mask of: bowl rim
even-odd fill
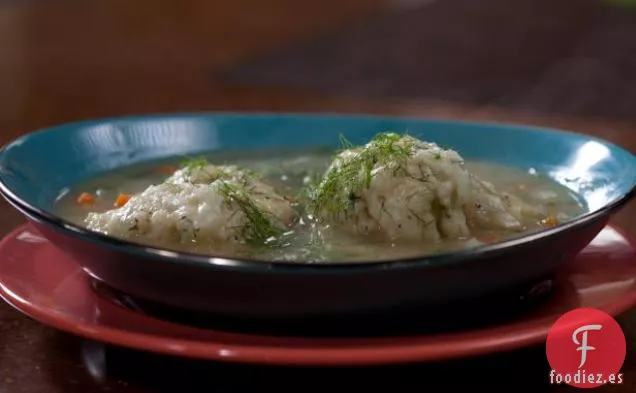
[[[34,206],[17,195],[4,181],[0,171],[0,195],[17,210],[29,218],[63,233],[79,238],[83,241],[129,254],[135,254],[144,259],[150,259],[201,267],[270,272],[322,272],[329,273],[356,270],[383,270],[418,266],[427,268],[444,267],[468,261],[485,258],[519,246],[531,243],[584,225],[601,217],[610,215],[631,200],[636,194],[636,181],[628,191],[612,202],[593,211],[588,211],[565,223],[497,243],[480,245],[462,249],[402,258],[364,261],[340,261],[336,260],[325,262],[287,261],[250,258],[236,258],[219,255],[191,253],[173,249],[149,246],[142,243],[125,240],[106,235],[77,225],[53,213]],[[17,137],[0,148],[0,155],[12,144],[38,134],[56,132],[69,127],[77,128],[92,124],[125,121],[165,120],[178,118],[249,117],[262,116],[274,118],[326,118],[394,120],[398,121],[403,120],[433,122],[438,124],[473,125],[500,128],[522,129],[527,131],[547,133],[582,138],[598,142],[636,158],[633,153],[609,141],[586,134],[556,128],[537,126],[520,123],[452,119],[417,116],[404,116],[350,113],[346,114],[323,112],[244,112],[219,111],[215,112],[189,112],[130,115],[89,119],[65,123],[39,129]]]

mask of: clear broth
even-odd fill
[[[545,228],[539,222],[526,222],[527,229],[523,232],[487,231],[474,233],[474,237],[470,239],[444,241],[433,244],[408,244],[346,234],[336,229],[319,229],[310,223],[306,216],[301,215],[301,219],[284,247],[259,249],[246,247],[228,249],[226,245],[195,243],[154,244],[147,242],[143,244],[161,248],[206,255],[256,259],[312,262],[389,260],[431,254],[479,245],[484,242],[478,239],[488,238],[500,241],[526,235]],[[57,214],[75,224],[85,228],[84,220],[89,212],[102,212],[113,208],[113,202],[119,193],[132,194],[139,193],[151,185],[163,182],[170,174],[157,169],[168,167],[176,167],[183,159],[151,163],[110,172],[77,185],[62,193],[56,204]],[[569,220],[585,212],[586,208],[571,191],[548,177],[488,162],[466,161],[467,169],[492,184],[501,192],[508,192],[531,204],[543,204],[550,214],[561,218],[561,222]],[[332,152],[328,150],[287,152],[250,152],[248,159],[245,153],[227,153],[210,155],[206,157],[211,164],[235,164],[258,172],[283,195],[295,196],[313,174],[324,172],[329,164]],[[85,206],[76,203],[77,195],[85,191],[96,196],[93,205]]]

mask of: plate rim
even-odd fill
[[[76,322],[60,314],[48,312],[45,307],[29,302],[11,290],[0,276],[0,297],[14,309],[41,323],[73,335],[118,346],[159,354],[244,364],[290,366],[364,366],[402,364],[417,362],[438,361],[471,357],[509,351],[538,344],[545,340],[551,326],[558,317],[546,316],[538,319],[457,332],[411,336],[371,338],[313,338],[280,337],[193,328],[197,330],[267,341],[259,344],[223,343],[223,339],[212,341],[169,337],[160,334],[133,332],[88,322]],[[600,308],[612,316],[620,315],[636,304],[636,285],[627,295]],[[0,239],[0,250],[15,240],[18,234],[27,231],[39,233],[31,223],[24,223]],[[636,237],[615,225],[608,225],[635,247]],[[138,317],[153,319],[159,322],[192,329],[172,322],[160,320],[150,316],[134,314]],[[53,243],[47,240],[37,247],[56,247]],[[86,283],[86,287],[97,302],[98,295]],[[287,342],[287,346],[274,345],[276,341]],[[290,340],[295,341],[297,345],[289,345]],[[133,312],[123,309],[126,314]]]

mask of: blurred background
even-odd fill
[[[388,111],[446,115],[502,111],[533,120],[536,116],[555,116],[628,125],[636,123],[636,0],[332,0],[310,1],[286,0],[178,0],[0,0],[0,125],[4,142],[17,134],[50,124],[86,118],[136,113],[212,110]]]
[[[41,127],[82,119],[133,114],[227,110],[357,112],[480,119],[541,124],[595,133],[636,153],[636,138],[628,137],[636,128],[636,0],[85,0],[0,0],[0,144]],[[185,382],[208,381],[215,370],[217,391],[237,391],[235,384],[259,384],[270,371],[257,369],[247,378],[236,378],[223,367],[210,369],[189,363],[115,353],[109,367],[117,376],[102,388],[93,388],[91,380],[104,378],[90,362],[77,360],[75,342],[6,308],[0,309],[0,383],[0,392],[36,392],[141,391],[124,381],[142,379],[168,391],[180,391]],[[435,378],[429,384],[450,388],[483,380],[483,370],[500,370],[492,391],[532,391],[546,388],[543,347],[490,361],[470,362],[452,369],[434,365],[424,371]],[[376,374],[377,385],[390,390],[405,375],[390,369]],[[5,232],[24,221],[3,202],[0,217]],[[635,205],[616,222],[633,225]],[[332,382],[317,377],[312,391],[324,391]],[[149,361],[148,375],[132,376],[138,365]],[[627,330],[636,326],[633,319],[622,321]],[[290,375],[281,370],[274,378],[283,381]],[[362,371],[351,379],[368,378],[368,372]],[[416,367],[410,372],[419,376],[423,371]],[[636,369],[633,359],[625,368]],[[633,390],[633,382],[624,387]]]

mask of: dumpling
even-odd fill
[[[234,166],[215,166],[203,162],[180,169],[162,183],[150,186],[140,193],[132,196],[124,206],[101,213],[89,213],[85,221],[88,228],[116,237],[127,239],[141,238],[154,244],[191,243],[263,243],[287,230],[294,222],[297,213],[291,203],[255,175]]]
[[[363,234],[376,233],[390,239],[402,239],[433,242],[445,239],[456,239],[469,238],[475,228],[490,229],[523,230],[523,217],[541,217],[541,209],[526,204],[511,195],[500,193],[490,184],[478,178],[465,168],[463,159],[456,151],[442,148],[436,144],[419,140],[411,136],[383,132],[362,147],[348,146],[336,156],[320,181],[309,190],[309,210],[317,220]]]

